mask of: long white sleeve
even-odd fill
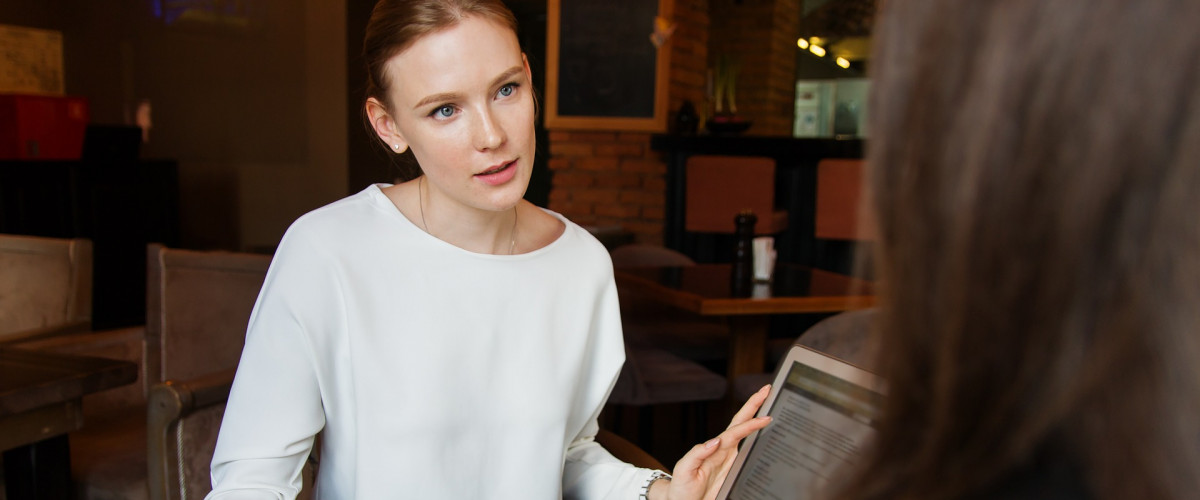
[[[295,498],[301,487],[301,470],[310,452],[315,435],[325,424],[313,350],[307,330],[329,322],[338,322],[341,315],[336,301],[329,301],[323,291],[337,289],[336,277],[315,252],[286,252],[274,260],[251,318],[245,345],[232,389],[213,462],[212,477],[214,484],[237,485],[237,489],[216,491],[208,498]],[[285,245],[308,245],[294,240],[304,236],[288,235]]]
[[[569,444],[563,473],[564,499],[595,500],[603,499],[619,500],[636,499],[640,488],[653,472],[648,469],[636,468],[615,458],[594,439],[599,428],[598,419],[602,407],[597,409],[580,432]],[[593,324],[601,336],[621,334],[615,281],[611,288],[604,292],[599,307],[602,311]],[[613,377],[602,399],[606,401],[617,378]]]

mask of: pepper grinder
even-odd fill
[[[754,229],[758,218],[752,210],[744,209],[735,216],[735,244],[731,275],[731,289],[734,296],[749,296],[753,279],[753,247]]]

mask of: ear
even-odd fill
[[[397,154],[405,152],[409,146],[400,133],[393,118],[383,104],[372,96],[366,100],[365,109],[369,122],[379,138],[386,144],[388,149]]]

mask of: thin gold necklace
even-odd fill
[[[423,228],[427,234],[435,237],[429,229],[425,218],[423,198],[423,182],[424,176],[419,177],[418,186],[419,208]],[[510,244],[509,255],[513,255],[515,251],[515,238],[518,222],[518,216],[519,212],[516,205],[514,208],[514,221],[511,229],[510,230]]]

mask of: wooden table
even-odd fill
[[[771,283],[731,285],[731,264],[700,264],[695,266],[624,268],[616,270],[616,278],[621,286],[639,290],[654,299],[700,315],[728,317],[731,331],[728,373],[731,382],[738,375],[763,372],[770,315],[780,314],[837,312],[874,306],[874,296],[869,282],[836,273],[787,264],[778,265]]]
[[[133,362],[0,347],[0,450],[4,450],[4,460],[6,491],[8,499],[37,498],[70,498],[70,467],[67,433],[81,428],[83,423],[81,400],[84,395],[132,383],[137,380],[138,366]]]

